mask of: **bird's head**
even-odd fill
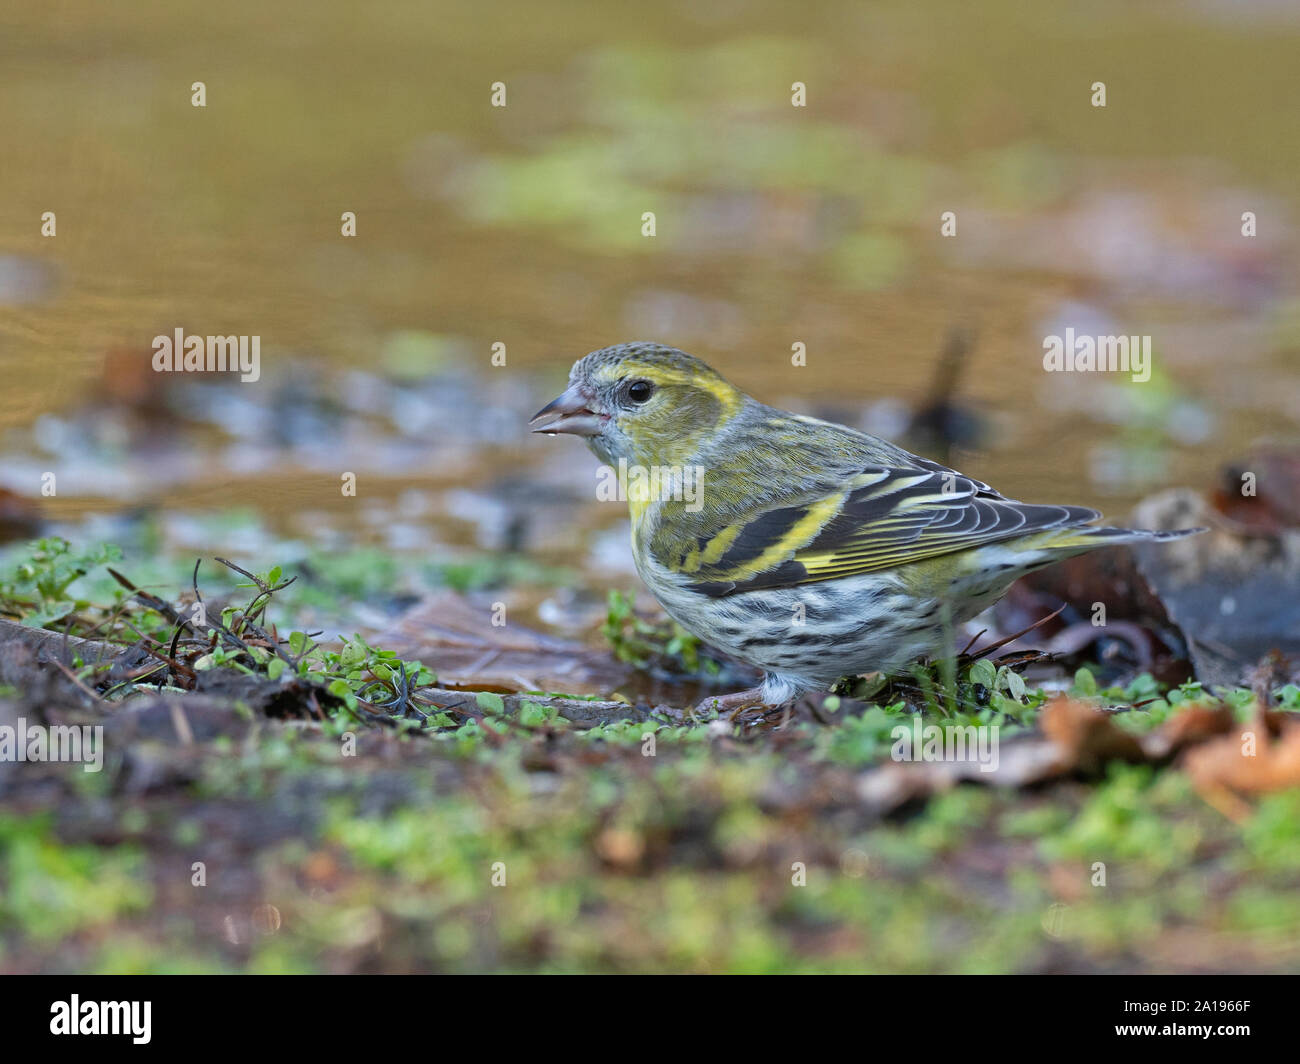
[[[576,362],[571,371],[569,389],[536,414],[530,423],[533,432],[574,434],[586,438],[591,449],[606,463],[615,463],[621,458],[638,465],[682,465],[698,455],[700,443],[739,411],[746,397],[705,363],[677,349],[651,343],[626,343],[595,351]]]

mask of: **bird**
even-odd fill
[[[529,420],[532,432],[580,436],[606,467],[616,468],[631,515],[631,547],[639,576],[669,616],[698,638],[763,672],[759,687],[704,701],[713,709],[782,708],[845,677],[875,672],[891,676],[917,660],[952,656],[952,632],[1003,596],[1017,577],[1101,546],[1182,538],[1204,529],[1149,531],[1093,525],[1101,513],[1085,506],[1026,503],[1006,497],[982,481],[847,426],[773,408],[744,393],[703,361],[674,347],[631,341],[593,351],[573,364],[567,389]]]

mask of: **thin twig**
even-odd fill
[[[1041,618],[1019,632],[1005,637],[995,642],[974,655],[974,661],[986,657],[991,653],[1005,645],[1016,640],[1058,616],[1066,608],[1066,604],[1062,604],[1056,611]]]
[[[57,660],[50,662],[59,670],[83,692],[87,695],[95,702],[103,702],[106,700],[89,688],[66,666],[61,662]]]

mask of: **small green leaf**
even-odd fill
[[[972,664],[969,670],[970,683],[979,684],[992,691],[996,688],[997,670],[993,663],[985,657]]]
[[[503,698],[498,694],[490,692],[478,692],[476,695],[476,701],[479,707],[487,711],[498,714],[504,714],[505,710]]]
[[[1027,690],[1025,682],[1021,675],[1013,670],[1008,669],[1006,675],[1006,686],[1007,690],[1014,699],[1018,701],[1023,699]]]
[[[1095,696],[1097,692],[1097,685],[1093,674],[1086,668],[1080,668],[1076,673],[1074,679],[1074,689],[1076,693],[1085,696]]]

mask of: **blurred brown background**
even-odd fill
[[[1282,3],[854,3],[693,5],[506,4],[438,3],[103,3],[59,1],[0,7],[0,425],[5,453],[32,450],[31,465],[10,461],[4,486],[35,495],[30,470],[76,464],[115,442],[101,433],[71,452],[34,425],[109,400],[148,408],[160,383],[145,371],[152,336],[173,330],[261,335],[265,397],[294,366],[346,393],[350,371],[423,379],[451,370],[483,383],[479,401],[499,412],[497,437],[448,450],[457,424],[416,426],[429,461],[374,462],[374,476],[474,481],[509,472],[538,444],[515,430],[577,355],[620,339],[659,339],[702,355],[751,392],[888,433],[900,427],[900,411],[924,402],[944,340],[955,327],[974,334],[956,394],[989,428],[966,467],[1012,495],[1126,506],[1156,485],[1205,482],[1258,437],[1293,434],[1300,414],[1300,307],[1295,294],[1300,11]],[[303,471],[291,453],[267,468],[211,461],[206,478],[174,476],[173,502],[196,506],[304,507]],[[1065,329],[1153,335],[1156,369],[1152,382],[1042,372],[1042,335]],[[69,477],[54,512],[122,506],[148,495],[148,477],[96,488]],[[280,416],[223,425],[234,437],[263,435]],[[940,212],[957,212],[958,236],[940,238]],[[1242,211],[1257,211],[1259,236],[1241,237]],[[358,236],[340,236],[340,213],[357,212]],[[515,390],[491,391],[491,373],[519,377]],[[488,105],[494,81],[507,83],[508,107]],[[490,367],[492,342],[508,345],[508,367]],[[807,83],[808,107],[791,107],[792,82]],[[1108,107],[1090,106],[1092,82],[1106,82]],[[57,238],[39,235],[45,210],[57,212]],[[807,368],[790,366],[792,342],[807,344]],[[644,210],[657,213],[658,236],[640,236]],[[206,83],[207,107],[191,106],[192,82]]]

